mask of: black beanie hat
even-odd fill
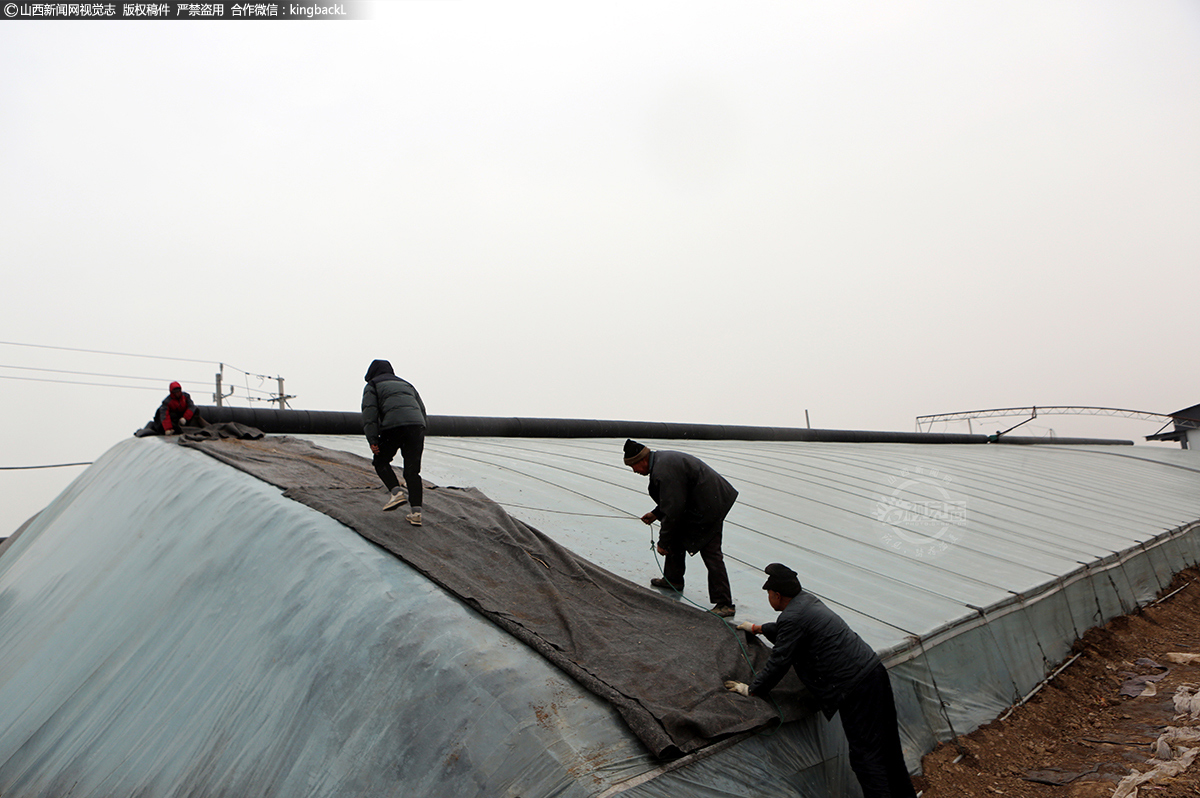
[[[801,592],[802,588],[795,571],[780,563],[771,563],[763,570],[768,574],[768,578],[764,584],[762,589],[776,592],[786,597],[793,598]]]
[[[649,456],[650,450],[646,446],[631,439],[627,439],[624,445],[624,463],[630,466]]]

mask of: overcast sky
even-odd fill
[[[1017,405],[1093,405],[1168,412],[1200,402],[1191,349],[1200,233],[1200,5],[1190,0],[1085,1],[520,3],[513,2],[376,2],[371,22],[128,22],[0,21],[0,396],[0,467],[91,461],[146,422],[175,378],[202,404],[210,403],[217,364],[284,379],[297,409],[357,410],[367,364],[384,357],[419,388],[433,414],[635,419],[786,426],[832,428],[913,430],[915,415]],[[0,472],[0,536],[43,508],[81,469]],[[1141,439],[1157,424],[1047,416],[1022,431]],[[234,403],[274,384],[230,370]],[[180,359],[118,357],[44,348],[85,349]]]

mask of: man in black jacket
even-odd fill
[[[661,524],[657,550],[665,559],[663,571],[665,578],[653,578],[651,586],[683,591],[687,553],[699,553],[708,571],[709,599],[715,605],[712,612],[722,617],[734,616],[736,610],[732,600],[730,584],[721,549],[723,521],[737,499],[738,491],[717,472],[694,456],[675,451],[652,451],[642,444],[627,439],[624,448],[624,462],[636,473],[649,477],[648,493],[656,502],[655,508],[640,518],[647,526],[658,520]]]
[[[427,417],[425,407],[418,392],[411,384],[395,375],[389,360],[374,360],[366,373],[362,402],[363,429],[373,454],[372,464],[391,495],[382,510],[391,511],[410,500],[410,513],[405,517],[412,525],[422,525],[422,509],[423,487],[420,476],[421,461]],[[409,493],[405,495],[390,464],[398,450],[402,456],[404,481]]]
[[[803,592],[796,573],[782,564],[774,563],[765,568],[768,578],[763,588],[773,609],[780,612],[777,622],[760,625],[744,622],[737,629],[766,636],[774,646],[767,662],[750,685],[728,680],[725,688],[742,695],[765,697],[792,666],[800,679],[815,696],[828,719],[838,712],[849,744],[849,760],[866,798],[916,798],[899,739],[895,706],[887,670],[871,647],[817,597]]]

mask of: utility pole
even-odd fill
[[[223,393],[223,377],[224,363],[219,363],[220,370],[215,376],[215,386],[214,401],[217,407],[222,407],[224,398],[232,395],[234,391],[232,386],[229,394]]]
[[[296,397],[285,393],[284,377],[278,376],[274,378],[277,382],[278,394],[272,394],[266,390],[246,388],[246,402],[264,401],[278,404],[280,410],[287,409],[287,400]],[[235,391],[235,387],[231,385],[228,393],[224,393],[224,363],[220,363],[220,370],[215,376],[215,386],[214,401],[217,407],[223,407],[225,398],[232,396]],[[267,375],[247,375],[253,376],[260,380],[272,379]],[[256,392],[267,393],[268,397],[260,397],[251,395]],[[237,371],[242,371],[234,367],[230,367]]]

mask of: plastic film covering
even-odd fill
[[[769,733],[721,743],[669,764],[651,759],[611,709],[428,581],[339,524],[280,496],[278,490],[196,453],[151,439],[121,443],[98,461],[12,541],[0,562],[0,793],[18,795],[320,795],[857,796],[838,722],[810,716]],[[771,620],[760,586],[765,562],[784,561],[799,570],[802,581],[888,659],[910,767],[937,741],[987,722],[1037,684],[1083,631],[1152,598],[1177,570],[1200,561],[1200,456],[1190,451],[1126,447],[649,440],[651,446],[695,453],[731,480],[742,493],[725,526],[725,550],[740,620]],[[639,583],[658,573],[647,528],[636,519],[651,506],[644,482],[620,463],[620,439],[492,439],[427,438],[424,474],[437,484],[477,486],[522,520],[604,567]],[[317,439],[320,444],[363,454],[366,442],[355,436]],[[690,579],[684,598],[703,605],[703,580]]]
[[[327,796],[584,796],[656,766],[614,712],[541,659],[399,561],[320,513],[282,498],[277,489],[204,456],[154,439],[130,440],[110,450],[41,513],[0,558],[0,794],[28,796],[198,795]]]
[[[838,720],[829,721],[819,713],[741,741],[734,747],[706,757],[697,757],[678,766],[667,765],[625,782],[606,794],[618,794],[623,798],[674,798],[684,796],[760,798],[764,796],[860,798],[861,792],[849,766],[847,745]]]
[[[939,741],[978,728],[1025,695],[1068,655],[1071,644],[1086,630],[1152,600],[1177,571],[1200,560],[1200,454],[1155,447],[1063,446],[996,447],[972,445],[646,440],[653,449],[679,449],[700,456],[739,488],[740,498],[726,521],[723,545],[740,620],[773,620],[761,590],[763,565],[776,560],[796,567],[804,586],[841,614],[889,664],[910,769]],[[432,479],[476,484],[518,518],[550,531],[560,543],[634,581],[659,574],[645,527],[636,519],[651,506],[645,483],[620,462],[621,440],[427,438],[425,471]],[[320,438],[323,445],[362,451],[362,438]],[[689,582],[686,599],[704,604],[703,580]]]
[[[397,514],[380,511],[387,496],[368,460],[290,437],[273,437],[260,441],[208,441],[184,443],[286,490],[284,495],[331,516],[408,563],[614,706],[644,745],[656,756],[671,758],[702,748],[724,737],[778,725],[777,706],[789,721],[799,716],[803,689],[793,674],[775,689],[776,702],[747,701],[723,688],[726,678],[747,683],[765,662],[769,651],[755,636],[744,637],[715,615],[699,611],[617,576],[579,556],[511,516],[476,489],[432,488],[424,505],[424,525],[417,531]]]
[[[782,796],[810,795],[845,774],[845,752],[823,718],[811,718],[762,736],[744,735],[668,766],[652,757],[611,707],[405,564],[332,519],[283,497],[278,489],[197,452],[152,438],[126,440],[104,455],[12,540],[0,560],[0,794],[29,796],[196,795],[328,796],[583,796],[657,793],[686,773],[713,772],[703,795],[747,795],[748,786]],[[800,769],[780,785],[778,767]]]

